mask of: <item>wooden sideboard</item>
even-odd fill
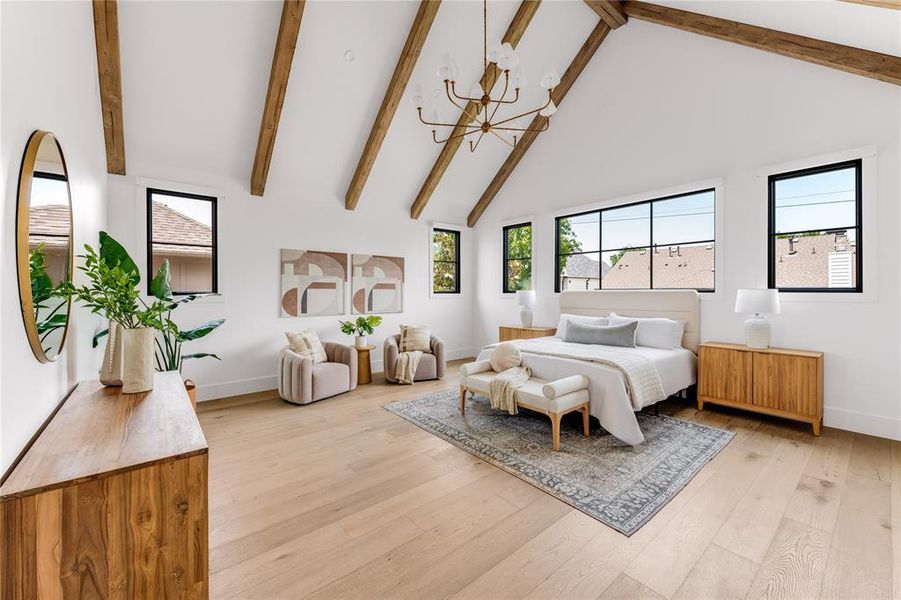
[[[702,410],[705,402],[723,405],[810,423],[815,435],[820,435],[823,413],[823,352],[775,348],[755,349],[736,344],[709,342],[699,345],[699,362],[698,409]]]
[[[65,598],[208,598],[208,446],[178,372],[157,373],[153,392],[125,396],[119,388],[107,388],[95,381],[80,383],[0,487],[0,599]]]
[[[499,341],[503,342],[518,339],[531,339],[541,337],[553,336],[556,332],[556,327],[535,327],[499,326]]]

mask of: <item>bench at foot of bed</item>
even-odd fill
[[[560,420],[566,414],[577,411],[582,412],[584,437],[589,437],[589,405],[588,378],[582,375],[575,375],[553,381],[531,378],[521,387],[516,390],[514,397],[518,407],[545,414],[550,417],[552,428],[552,446],[555,451],[560,451]],[[497,373],[492,370],[488,361],[479,361],[461,366],[460,391],[461,395],[460,406],[461,414],[465,414],[466,392],[477,393],[488,396],[491,382]]]

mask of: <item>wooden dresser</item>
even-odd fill
[[[118,388],[105,388],[95,381],[80,383],[0,488],[0,596],[1,600],[44,598],[208,598],[208,446],[179,373],[157,373],[153,392],[123,396]]]
[[[819,435],[823,417],[823,353],[810,351],[775,348],[753,349],[743,345],[710,342],[699,345],[698,409],[702,410],[705,402],[733,407],[810,423],[815,435]]]
[[[501,342],[519,339],[529,339],[541,337],[552,336],[556,334],[556,327],[531,327],[527,328],[512,326],[499,326],[499,341]]]

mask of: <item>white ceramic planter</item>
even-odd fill
[[[154,377],[154,365],[153,361],[155,329],[143,327],[142,328],[124,329],[120,330],[122,341],[122,368],[123,392],[128,394],[146,392],[153,389]]]
[[[355,348],[360,349],[365,349],[368,344],[368,336],[365,335],[361,336],[355,336]]]

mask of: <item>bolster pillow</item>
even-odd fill
[[[551,400],[579,390],[586,389],[589,383],[587,377],[583,375],[573,375],[557,380],[545,384],[542,389],[542,393],[546,399]]]

